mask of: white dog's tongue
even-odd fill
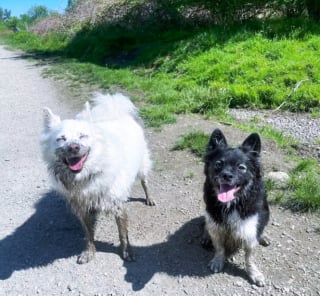
[[[69,160],[69,166],[70,170],[74,171],[78,171],[82,169],[87,158],[88,154],[87,152],[86,154],[85,154],[80,158],[74,158]]]
[[[226,203],[234,199],[235,198],[235,194],[239,189],[240,188],[236,186],[232,186],[225,184],[221,184],[220,187],[220,191],[218,194],[218,200],[224,203]]]

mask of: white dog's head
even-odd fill
[[[67,170],[75,174],[80,173],[85,166],[90,156],[90,152],[92,143],[92,130],[90,122],[90,109],[88,104],[85,109],[76,119],[61,120],[59,116],[53,114],[51,110],[47,108],[44,111],[44,127],[41,141],[44,159],[50,167],[58,165],[60,170]]]

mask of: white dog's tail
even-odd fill
[[[125,96],[120,93],[112,94],[106,94],[96,93],[93,100],[94,102],[94,106],[91,111],[92,120],[97,121],[101,121],[117,119],[127,115],[131,116],[136,119],[139,117],[137,108],[134,105],[129,98]]]
[[[129,98],[120,93],[112,94],[107,94],[95,93],[93,99],[94,105],[92,109],[89,103],[87,102],[84,107],[84,110],[78,114],[77,114],[76,118],[84,120],[94,121],[97,122],[101,121],[112,120],[120,118],[124,116],[130,116],[139,121],[138,109],[134,105]]]

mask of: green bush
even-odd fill
[[[320,168],[318,162],[314,159],[307,159],[299,162],[295,168],[291,171],[290,178],[290,182],[289,184],[292,191],[293,189],[293,196],[290,200],[294,209],[301,210],[315,210],[320,208],[320,182],[319,184],[320,176]]]

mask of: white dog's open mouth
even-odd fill
[[[82,169],[84,165],[85,161],[86,161],[89,154],[89,151],[82,156],[80,157],[73,157],[66,159],[66,163],[71,171],[76,172],[80,172]]]

